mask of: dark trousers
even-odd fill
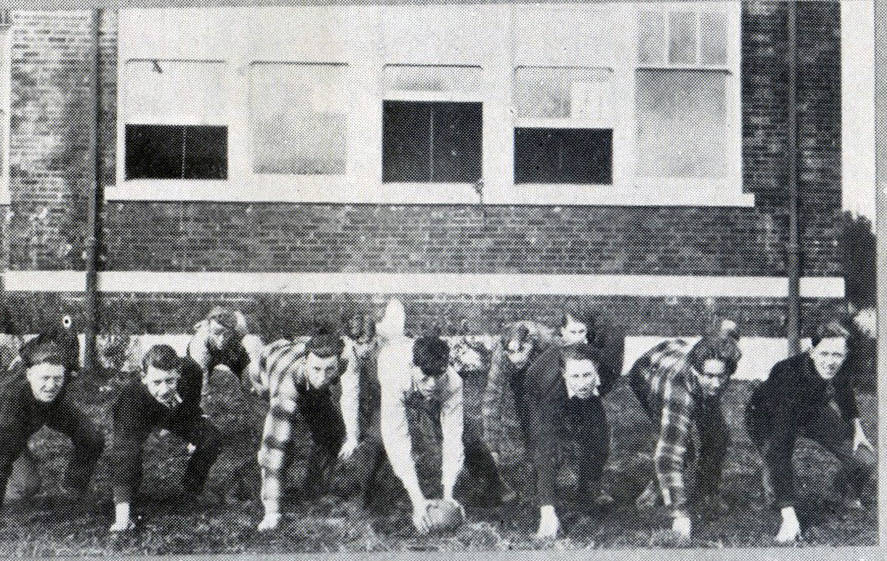
[[[99,428],[81,411],[71,404],[69,396],[65,395],[51,410],[45,420],[47,426],[68,436],[73,443],[73,451],[62,482],[62,486],[80,494],[85,491],[93,474],[98,459],[104,447],[104,437]],[[6,495],[6,488],[9,477],[17,460],[24,454],[29,458],[34,459],[27,450],[28,436],[25,431],[19,431],[20,437],[12,441],[4,442],[0,448],[0,483],[2,483],[2,495]],[[32,480],[28,486],[27,492],[36,492],[39,488],[39,480],[35,485]],[[26,465],[20,465],[18,471],[23,472],[35,472]],[[29,463],[27,458],[18,463]]]
[[[194,452],[190,455],[182,481],[183,488],[187,493],[199,494],[203,489],[210,469],[219,455],[222,445],[221,432],[204,416],[188,416],[181,418],[174,418],[163,424],[163,428],[176,435],[195,446]],[[140,487],[143,476],[142,455],[142,446],[148,434],[135,436],[115,435],[113,455],[114,461],[114,503],[131,502]]]
[[[345,438],[345,428],[341,413],[333,400],[333,394],[327,390],[309,390],[298,393],[297,407],[308,427],[313,443],[308,460],[303,490],[305,494],[319,493],[324,491],[330,480],[338,455],[339,450]]]
[[[577,480],[579,492],[583,494],[595,494],[599,491],[604,467],[609,456],[610,438],[610,431],[602,401],[598,396],[582,400],[571,400],[564,409],[564,424],[552,457],[541,457],[537,453],[537,492],[540,505],[556,505],[557,497],[556,488],[557,472],[566,463],[570,449],[575,451],[577,466]]]
[[[526,371],[525,369],[514,374],[510,380],[510,385],[512,392],[516,415],[521,430],[521,434],[528,458],[532,457],[532,451],[531,447],[532,443],[531,434],[532,434],[531,419],[528,408],[526,405],[524,395],[524,382]]]
[[[795,494],[792,458],[797,438],[801,437],[814,441],[831,453],[842,464],[835,480],[841,493],[851,497],[857,498],[877,467],[877,458],[870,450],[861,447],[856,452],[852,450],[853,427],[832,407],[825,406],[811,412],[796,426],[774,426],[765,412],[749,406],[746,411],[746,421],[750,437],[760,451],[764,461],[765,477],[765,494],[774,496],[776,507],[794,506]]]
[[[703,496],[715,495],[719,492],[724,460],[730,441],[729,432],[723,414],[720,402],[718,401],[706,408],[702,408],[697,411],[696,422],[699,439],[699,455],[696,464],[696,471],[699,493]],[[693,454],[692,446],[688,446],[687,459],[691,462]],[[693,444],[691,440],[688,444]]]

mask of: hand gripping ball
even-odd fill
[[[436,500],[428,503],[426,514],[431,532],[440,532],[456,529],[463,521],[463,517],[461,509],[455,503],[445,500]]]

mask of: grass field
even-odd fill
[[[484,507],[469,500],[474,493],[469,482],[462,484],[469,521],[452,534],[422,537],[413,534],[406,494],[391,474],[381,482],[373,504],[365,509],[358,498],[349,499],[348,465],[341,466],[330,494],[310,504],[299,501],[295,491],[284,505],[285,516],[277,532],[261,535],[254,529],[261,517],[255,456],[264,410],[262,401],[244,395],[229,374],[216,373],[207,412],[228,438],[227,446],[211,472],[206,494],[195,504],[181,499],[180,479],[187,456],[185,444],[175,437],[154,435],[148,441],[145,458],[145,477],[137,512],[141,516],[137,531],[121,535],[108,535],[113,510],[107,462],[101,459],[91,491],[79,505],[62,500],[57,489],[71,448],[66,438],[44,428],[32,438],[32,448],[42,462],[43,490],[33,501],[8,504],[0,520],[0,557],[21,556],[370,551],[428,551],[650,547],[738,547],[770,545],[778,525],[778,513],[761,506],[760,461],[742,427],[740,414],[750,391],[748,384],[733,384],[724,398],[733,441],[725,464],[723,490],[731,511],[722,517],[699,512],[694,521],[694,539],[680,543],[667,528],[669,521],[664,511],[637,512],[633,500],[652,475],[652,427],[627,388],[616,389],[606,400],[613,433],[613,445],[604,483],[617,502],[607,513],[595,512],[571,501],[571,471],[562,472],[564,505],[559,509],[565,535],[552,543],[532,540],[539,513],[528,494],[527,471],[519,445],[506,455],[506,477],[523,497],[510,507]],[[874,483],[869,486],[865,512],[844,512],[830,483],[837,462],[814,445],[801,444],[796,454],[799,515],[805,527],[803,545],[874,545],[877,539]],[[73,388],[89,412],[110,432],[108,411],[122,377],[116,376],[109,391],[98,391],[103,382],[82,378]],[[877,442],[876,401],[872,395],[859,396],[868,438]],[[290,471],[291,485],[299,484],[308,442],[301,436],[296,445],[296,463]],[[430,453],[422,461],[421,477],[431,490],[439,476]]]

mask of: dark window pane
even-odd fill
[[[478,103],[434,103],[432,108],[433,126],[433,142],[432,181],[443,182],[475,182],[481,177],[482,129],[482,105]]]
[[[515,128],[514,147],[515,183],[563,183],[586,184],[612,184],[612,129],[526,128]]]
[[[392,101],[383,101],[383,182],[430,182],[429,150],[430,146],[430,121],[431,103]]]
[[[474,182],[481,177],[482,145],[482,103],[476,103],[383,101],[383,182]]]
[[[126,125],[125,168],[126,179],[150,178],[155,179],[223,179],[227,178],[227,127],[221,126],[143,125]]]
[[[183,179],[227,179],[227,128],[223,126],[186,126],[185,130],[184,145],[185,161]]]
[[[151,125],[126,125],[125,132],[125,179],[154,178],[165,179],[180,178],[182,174],[182,153],[183,127],[179,126]]]

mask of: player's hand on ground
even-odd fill
[[[859,429],[854,432],[852,447],[853,452],[856,452],[860,447],[868,448],[870,451],[874,451],[873,445],[871,443],[864,434],[862,430]]]
[[[800,537],[801,531],[799,520],[798,520],[793,508],[788,507],[787,509],[783,509],[782,518],[782,523],[775,539],[776,542],[781,544],[792,543]]]
[[[113,533],[117,533],[129,531],[135,529],[135,524],[129,518],[124,520],[116,521],[109,527],[109,532]]]
[[[692,531],[692,524],[691,520],[687,514],[683,512],[678,512],[673,515],[672,530],[681,538],[689,539]]]
[[[346,439],[340,449],[338,456],[339,459],[345,460],[351,457],[357,448],[359,444],[358,440],[349,438],[350,439]]]
[[[256,529],[260,532],[272,531],[278,528],[281,517],[280,512],[270,512],[265,514],[263,518]]]
[[[553,506],[548,505],[540,508],[540,517],[539,526],[536,533],[536,539],[552,539],[556,538],[560,528],[560,523]]]
[[[416,530],[419,535],[424,535],[428,533],[430,529],[430,523],[427,514],[428,505],[430,501],[424,499],[414,503],[413,506],[412,520]]]

